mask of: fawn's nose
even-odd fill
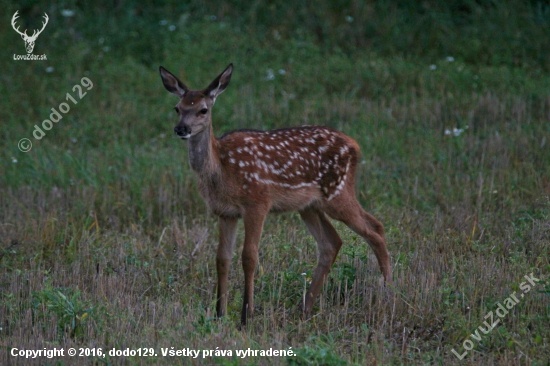
[[[189,138],[191,134],[191,129],[189,126],[183,125],[177,125],[174,129],[175,134],[184,139]]]

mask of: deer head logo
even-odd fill
[[[27,35],[26,30],[23,32],[19,31],[19,27],[16,28],[16,20],[19,16],[18,15],[18,11],[16,11],[12,18],[11,24],[13,28],[16,32],[20,34],[25,43],[25,47],[28,54],[32,53],[35,45],[35,42],[39,34],[43,31],[47,24],[49,19],[46,13],[44,15],[45,22],[43,22],[42,29],[38,31],[34,30],[32,35],[30,36]]]

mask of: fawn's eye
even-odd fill
[[[177,112],[175,113],[179,113],[177,107],[174,107],[174,110]]]
[[[204,115],[205,114],[206,114],[208,110],[206,108],[204,109],[203,109],[199,112]]]

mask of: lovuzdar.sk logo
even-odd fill
[[[12,28],[19,34],[20,34],[25,44],[25,48],[27,53],[26,55],[18,55],[14,54],[14,60],[47,60],[46,54],[40,55],[35,55],[32,53],[34,48],[36,39],[42,32],[48,23],[49,17],[45,12],[44,15],[44,21],[41,30],[34,30],[32,35],[28,36],[26,28],[24,32],[19,31],[19,26],[16,26],[16,21],[19,16],[17,10],[12,18],[11,22]]]

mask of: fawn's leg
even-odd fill
[[[258,249],[264,222],[268,209],[260,206],[256,206],[246,210],[243,216],[244,221],[245,237],[242,255],[242,264],[244,272],[245,282],[243,301],[243,305],[241,315],[241,324],[245,325],[248,317],[252,316],[254,308],[254,273],[258,260]]]
[[[341,221],[366,240],[374,252],[380,268],[386,282],[392,282],[392,277],[390,259],[386,246],[383,224],[364,210],[357,201],[353,195],[352,199],[343,195],[342,200],[335,199],[331,203],[330,207],[325,210],[332,218]]]
[[[219,241],[216,261],[218,278],[217,297],[216,311],[217,317],[221,317],[225,315],[227,305],[228,287],[228,279],[236,236],[236,232],[238,219],[231,217],[223,217],[219,216]]]
[[[342,240],[324,213],[313,209],[308,209],[299,212],[308,229],[317,242],[319,251],[318,264],[315,271],[312,282],[307,292],[305,302],[303,306],[304,317],[308,317],[315,301],[329,272],[331,267],[334,262],[342,244]]]

